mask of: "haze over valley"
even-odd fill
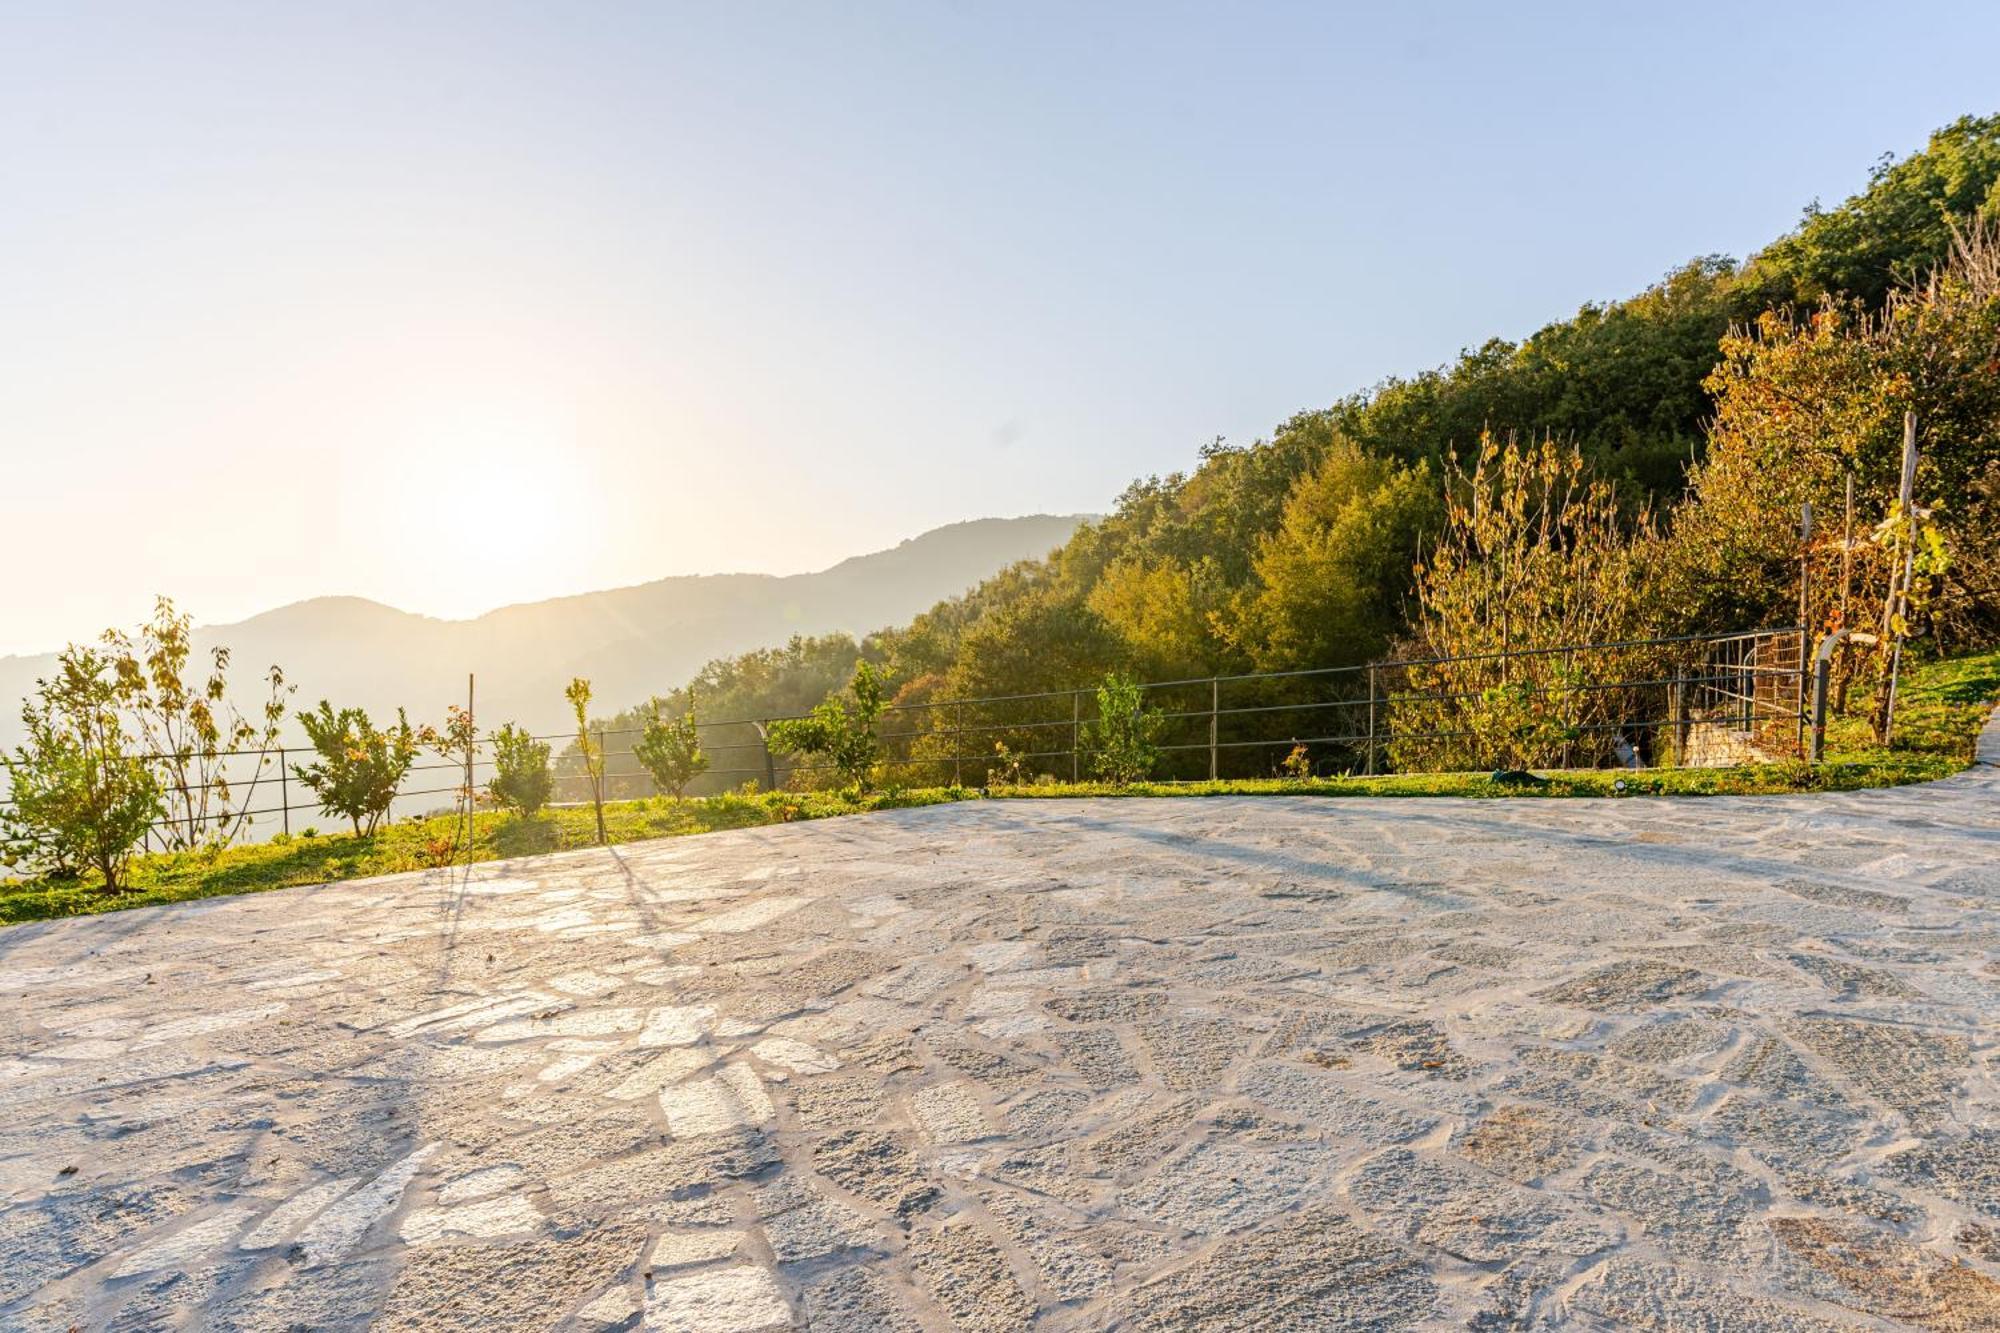
[[[232,650],[232,681],[247,691],[268,664],[278,664],[297,688],[294,704],[306,708],[323,696],[391,720],[398,705],[409,709],[413,720],[436,721],[449,703],[463,702],[468,671],[478,677],[477,711],[484,725],[514,721],[541,732],[562,727],[567,712],[562,689],[575,675],[589,678],[606,712],[678,686],[710,659],[838,630],[858,636],[902,621],[1019,560],[1038,557],[1065,542],[1088,515],[972,519],[932,530],[887,549],[849,558],[821,571],[794,575],[732,574],[674,576],[628,587],[507,606],[464,621],[424,616],[358,597],[328,596],[292,603],[233,624],[203,627],[196,632],[197,647],[224,644]],[[13,745],[21,736],[18,701],[55,666],[53,653],[0,657],[0,744]],[[76,640],[91,639],[101,627],[77,626]]]

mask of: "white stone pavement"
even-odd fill
[[[811,1329],[2000,1328],[2000,768],[2000,732],[1989,727],[1985,766],[1928,787],[1811,798],[1488,802],[1250,798],[976,803],[670,841],[0,930],[0,1329]]]

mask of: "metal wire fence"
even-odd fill
[[[1806,755],[1807,675],[1803,631],[1794,628],[1536,648],[1306,670],[1239,674],[1144,683],[1142,725],[1153,734],[1155,780],[1174,781],[1275,776],[1616,767],[1721,766]],[[1005,696],[905,700],[885,707],[877,727],[881,782],[907,786],[1083,781],[1095,777],[1103,747],[1094,742],[1099,696],[1095,685]],[[219,756],[202,787],[228,786],[228,813],[161,819],[147,836],[152,849],[199,844],[207,821],[229,821],[232,837],[247,841],[304,831],[329,818],[297,774],[313,750],[287,746]],[[698,795],[753,783],[764,790],[837,785],[842,779],[832,763],[779,752],[768,739],[775,717],[698,721],[698,733],[712,766],[689,786]],[[392,819],[449,806],[468,785],[481,792],[496,773],[491,736],[480,736],[471,756],[425,752],[398,787]],[[659,791],[635,753],[643,727],[591,729],[604,757],[604,799],[647,797]],[[556,750],[554,805],[587,803],[591,791],[572,731],[537,736]],[[190,786],[168,783],[169,797],[190,794]]]

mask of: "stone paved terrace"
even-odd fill
[[[2000,1327],[2000,768],[1923,788],[1822,798],[1479,803],[1241,799],[965,804],[488,865],[456,880],[412,876],[162,908],[0,932],[0,1328],[753,1329],[1772,1329]]]

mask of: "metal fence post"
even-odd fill
[[[1072,691],[1072,729],[1070,754],[1072,771],[1071,780],[1073,784],[1080,780],[1080,731],[1081,691]]]
[[[1683,728],[1682,724],[1683,698],[1682,667],[1676,662],[1668,700],[1668,722],[1674,765],[1683,767],[1685,761]]]
[[[1579,725],[1578,699],[1574,684],[1575,678],[1572,651],[1566,649],[1564,653],[1564,688],[1568,698],[1567,716],[1565,726],[1562,767],[1566,770],[1573,767],[1574,756],[1573,752],[1574,738]]]
[[[763,755],[767,791],[775,791],[777,787],[774,759],[770,748],[767,731],[768,722],[758,722],[752,724],[758,735]]]
[[[290,833],[289,816],[289,804],[288,771],[286,761],[286,751],[282,746],[278,751],[281,786],[281,816],[283,823],[283,831],[288,837]]]
[[[1827,720],[1828,695],[1831,678],[1831,651],[1822,651],[1815,664],[1812,703],[1810,761],[1816,764],[1824,761]]]
[[[1219,775],[1218,721],[1219,715],[1219,678],[1211,678],[1211,707],[1209,719],[1209,781],[1216,781]]]
[[[1377,692],[1376,669],[1372,664],[1368,669],[1368,730],[1366,747],[1365,772],[1370,776],[1374,775],[1376,766],[1376,702]]]
[[[955,703],[954,714],[954,723],[952,737],[952,757],[953,781],[955,786],[962,785],[961,754],[962,739],[964,730],[963,701]]]
[[[1814,688],[1812,706],[1811,739],[1809,757],[1813,763],[1823,762],[1831,680],[1833,654],[1842,643],[1850,640],[1870,647],[1880,642],[1877,635],[1841,629],[1822,637],[1814,659]]]

